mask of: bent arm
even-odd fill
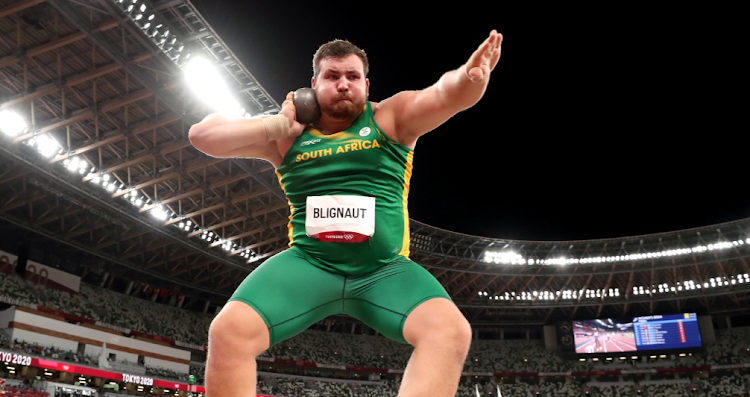
[[[261,120],[257,118],[253,119],[243,118],[232,118],[219,114],[210,114],[201,121],[193,125],[189,131],[189,140],[195,148],[209,155],[216,157],[238,157],[235,152],[249,146],[258,145],[269,142],[266,139],[266,133]]]
[[[192,126],[189,131],[189,140],[195,148],[213,157],[254,157],[265,152],[268,147],[276,145],[267,139],[267,133],[261,118],[232,118],[219,114],[210,114],[200,122]]]
[[[231,157],[258,158],[267,160],[278,166],[284,154],[280,148],[288,148],[292,140],[301,134],[304,126],[295,120],[296,115],[294,106],[292,102],[292,93],[289,93],[278,115],[255,118],[231,117],[219,114],[211,114],[192,126],[189,131],[189,140],[194,147],[210,156],[226,158]]]

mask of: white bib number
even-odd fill
[[[374,234],[375,220],[375,197],[340,195],[328,195],[326,196],[308,196],[306,202],[306,232],[308,236],[327,242],[364,242]]]

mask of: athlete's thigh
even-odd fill
[[[271,347],[272,346],[303,331],[316,322],[330,315],[342,312],[342,303],[343,277],[325,271],[315,266],[302,256],[293,248],[280,253],[270,258],[249,274],[236,290],[230,299],[244,302],[254,308],[263,319],[269,329]]]
[[[386,266],[371,274],[360,277],[347,279],[345,301],[345,313],[357,318],[387,337],[398,342],[406,343],[403,334],[403,328],[407,315],[420,304],[430,299],[438,297],[451,299],[445,289],[434,276],[420,265],[410,260],[404,260]]]

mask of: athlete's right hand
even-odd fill
[[[290,138],[295,138],[300,136],[306,125],[299,123],[296,119],[296,110],[295,106],[293,102],[293,91],[290,91],[287,95],[285,100],[282,104],[282,108],[279,113],[287,117],[290,121],[290,125],[291,131]]]

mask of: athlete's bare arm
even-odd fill
[[[305,126],[295,121],[295,110],[290,91],[282,105],[282,109],[279,113],[284,115],[290,124],[291,133],[288,137],[269,141],[266,129],[261,118],[230,117],[216,113],[208,115],[200,122],[193,125],[189,131],[189,138],[192,145],[199,150],[211,156],[227,158],[232,157],[255,158],[265,159],[278,166],[295,138],[301,134]]]
[[[455,114],[471,107],[481,99],[488,85],[491,73],[499,61],[503,36],[493,29],[487,38],[472,54],[466,63],[457,69],[447,72],[433,85],[425,89],[417,91],[404,91],[378,103],[375,109],[375,119],[384,131],[404,145],[413,148],[420,136],[438,127]]]

